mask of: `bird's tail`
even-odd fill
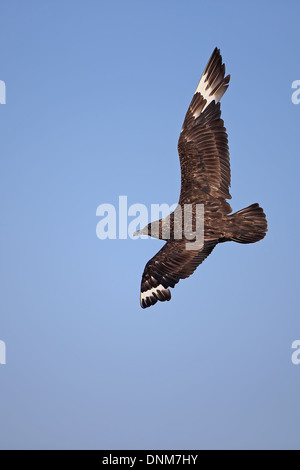
[[[235,213],[228,217],[228,230],[230,231],[230,235],[229,240],[244,244],[253,243],[258,241],[264,238],[268,229],[266,217],[263,210],[259,205],[260,204],[255,203]]]

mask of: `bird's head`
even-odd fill
[[[142,235],[148,235],[149,233],[149,225],[151,224],[147,225],[143,228],[143,229],[135,231],[133,234],[134,237]]]
[[[161,220],[157,220],[157,221],[152,222],[147,225],[142,229],[135,232],[134,232],[133,236],[148,235],[154,238],[160,238],[161,226]]]

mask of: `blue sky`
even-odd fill
[[[1,295],[0,338],[7,346],[7,365],[0,365],[0,448],[168,449],[299,448],[299,421],[300,367],[291,363],[291,343],[300,338],[299,303],[299,139],[300,105],[291,104],[292,82],[300,79],[299,58],[299,2],[255,2],[155,1],[2,1],[0,25],[1,53],[0,80],[6,81],[7,103],[0,106],[1,263],[0,268]],[[119,195],[128,195],[128,203],[175,203],[179,197],[180,179],[177,142],[183,119],[206,62],[215,46],[220,47],[232,83],[222,101],[222,114],[229,136],[232,176],[232,206],[235,211],[258,201],[268,215],[269,233],[263,242],[247,246],[230,243],[218,247],[190,279],[180,282],[172,292],[172,301],[143,311],[139,305],[139,286],[145,263],[163,246],[160,240],[99,240],[96,236],[96,207],[103,203],[117,204]]]

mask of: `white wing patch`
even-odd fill
[[[195,112],[194,117],[197,118],[207,107],[212,101],[219,102],[218,95],[216,94],[211,93],[213,92],[215,88],[217,83],[214,83],[214,87],[211,86],[207,80],[208,76],[207,74],[203,74],[196,89],[195,94],[199,92],[206,101],[206,102],[205,106],[201,110]]]
[[[141,292],[141,301],[147,298],[147,297],[151,297],[153,293],[156,294],[159,292],[157,291],[162,291],[166,290],[163,285],[162,286],[161,284],[156,287],[154,287],[144,292]]]
[[[164,287],[163,285],[159,284],[158,286],[150,288],[149,290],[140,293],[140,302],[142,307],[145,308],[156,303],[159,299],[161,301],[170,300],[171,296],[169,289]]]

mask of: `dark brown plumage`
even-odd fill
[[[178,221],[173,213],[168,217],[152,223],[137,233],[146,234],[168,241],[163,247],[147,264],[143,274],[141,286],[141,306],[145,308],[155,304],[158,300],[163,301],[171,299],[169,287],[173,287],[182,279],[189,277],[211,252],[218,243],[229,241],[235,241],[239,243],[253,243],[263,239],[267,231],[267,221],[262,208],[258,204],[254,204],[231,215],[232,210],[226,199],[232,199],[229,192],[230,182],[230,168],[228,142],[228,138],[221,115],[219,102],[228,87],[230,76],[225,76],[225,69],[219,49],[216,48],[213,53],[204,71],[185,117],[178,144],[181,170],[181,190],[178,208],[182,213],[182,222]],[[201,249],[186,249],[186,243],[189,238],[183,228],[183,237],[179,240],[174,234],[179,222],[183,224],[183,208],[185,204],[191,204],[193,215],[193,230],[196,208],[196,204],[204,204],[204,243]],[[170,221],[170,230],[166,237],[164,231],[164,225]]]

